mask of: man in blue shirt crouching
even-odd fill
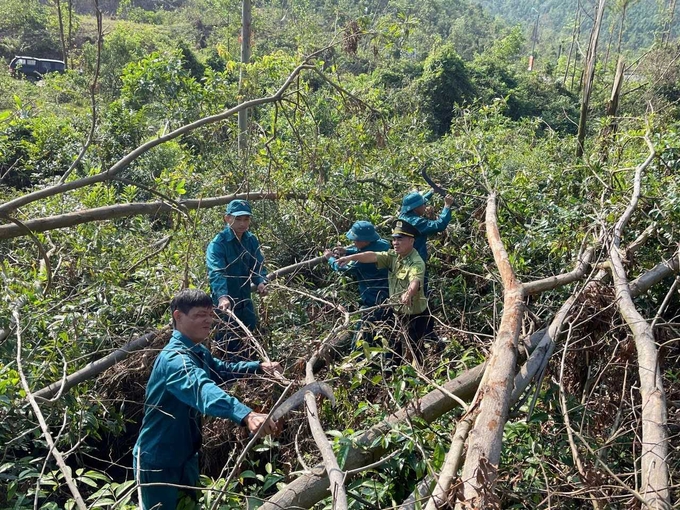
[[[218,384],[233,379],[233,374],[264,373],[272,375],[281,370],[278,362],[250,362],[228,363],[214,359],[206,347],[201,344],[210,334],[214,316],[212,299],[206,293],[191,288],[178,293],[170,303],[174,330],[168,343],[157,357],[146,390],[144,418],[139,436],[133,451],[135,476],[139,485],[140,506],[143,510],[158,509],[176,509],[180,490],[186,491],[193,500],[197,500],[197,491],[181,489],[177,486],[197,487],[199,480],[198,452],[201,446],[201,415],[226,418],[249,429],[253,433],[262,427],[264,435],[278,432],[278,426],[266,414],[256,413],[220,388]]]

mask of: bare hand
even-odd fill
[[[335,256],[337,257],[341,257],[346,255],[346,251],[347,251],[344,247],[340,246],[335,246],[332,251]]]
[[[324,259],[325,257],[327,261],[328,260],[333,256],[335,256],[335,252],[329,249],[325,249],[323,253]]]
[[[227,296],[223,296],[219,298],[218,303],[218,309],[225,312],[230,310],[231,308],[231,301]]]
[[[445,206],[449,208],[453,205],[454,199],[454,198],[451,194],[447,194],[444,199]]]
[[[261,295],[267,295],[268,291],[268,290],[265,283],[259,283],[257,287],[257,292]]]
[[[409,291],[405,292],[401,295],[400,302],[405,305],[410,306],[412,302],[412,296]]]
[[[348,256],[345,256],[338,258],[336,261],[339,267],[343,267],[347,265],[350,260]]]
[[[266,414],[251,412],[243,419],[250,432],[255,434],[261,426],[263,435],[276,435],[280,432],[280,428],[278,424],[272,420],[267,418]]]
[[[261,362],[260,367],[264,373],[270,376],[274,376],[277,374],[282,374],[282,368],[279,362]]]

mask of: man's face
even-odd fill
[[[362,249],[369,245],[371,243],[367,241],[353,241],[354,246],[358,249]]]
[[[423,204],[413,209],[413,213],[414,213],[419,216],[423,216],[425,214],[426,210],[426,206],[427,205]]]
[[[175,321],[175,328],[189,338],[195,343],[199,343],[205,340],[210,334],[214,316],[213,307],[194,307],[185,314],[179,310],[173,311],[173,317]]]
[[[402,236],[397,237],[393,237],[392,241],[395,252],[400,256],[404,256],[409,254],[413,247],[414,241],[414,237]]]
[[[250,228],[251,219],[251,215],[242,215],[238,216],[228,215],[226,217],[226,221],[239,238],[244,233]]]

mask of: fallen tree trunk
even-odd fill
[[[55,382],[33,394],[36,400],[48,400],[58,393],[62,393],[81,383],[98,375],[112,366],[128,357],[131,353],[145,348],[159,336],[170,331],[171,327],[167,326],[165,328],[148,333],[131,341],[119,349],[105,357],[90,363],[87,366],[60,380]]]
[[[430,423],[458,406],[459,402],[439,390],[434,390],[373,427],[356,440],[356,446],[350,449],[344,465],[345,471],[359,468],[372,463],[381,458],[386,451],[376,439],[390,432],[396,425],[404,423],[410,417],[416,415],[425,423]],[[309,508],[326,497],[330,496],[328,477],[323,469],[314,469],[312,473],[303,474],[276,494],[261,506],[260,510],[275,510],[295,508]],[[482,375],[485,365],[481,364],[445,384],[444,388],[460,399],[471,399],[476,390]]]
[[[641,191],[641,172],[652,162],[655,152],[650,140],[646,138],[651,153],[646,161],[637,167],[635,172],[633,193],[629,204],[614,228],[614,234],[610,249],[610,259],[619,312],[632,332],[638,356],[638,366],[640,381],[642,442],[640,459],[641,493],[648,503],[650,510],[669,510],[671,507],[669,481],[668,456],[667,410],[664,387],[659,364],[658,352],[651,326],[639,312],[634,304],[619,249],[623,231],[636,207]]]
[[[329,482],[322,466],[316,466],[312,472],[301,475],[273,496],[261,508],[265,510],[279,510],[283,508],[309,508],[330,495],[328,490]],[[543,364],[545,356],[554,349],[559,323],[565,319],[570,304],[565,303],[560,309],[549,328],[537,331],[523,342],[532,355],[515,379],[515,390],[512,397],[513,402],[517,401]],[[344,467],[349,470],[374,462],[384,455],[385,451],[381,446],[369,447],[376,438],[390,430],[392,426],[404,421],[407,417],[406,410],[402,410],[367,431],[357,442],[357,446],[351,449]],[[456,401],[438,390],[434,390],[407,409],[422,409],[428,424],[460,405]],[[637,285],[631,290],[634,297],[646,291],[672,274],[679,272],[678,257],[660,263],[636,279]],[[484,370],[484,365],[479,365],[445,384],[444,388],[463,399],[472,398],[476,391]],[[404,502],[404,509],[415,508],[414,498]],[[424,497],[429,488],[429,483],[423,486],[417,498]]]
[[[466,505],[470,505],[474,508],[492,508],[497,468],[500,461],[503,429],[507,419],[511,394],[513,390],[517,356],[517,345],[521,325],[523,301],[523,287],[516,278],[500,236],[497,223],[496,208],[496,193],[491,193],[487,200],[486,227],[487,238],[502,279],[504,290],[504,309],[499,329],[492,347],[482,385],[477,396],[478,414],[469,433],[466,458],[462,468],[462,494]]]
[[[204,199],[194,199],[175,202],[166,202],[162,201],[119,204],[84,210],[44,218],[22,221],[23,225],[33,232],[42,232],[79,225],[90,222],[109,220],[139,215],[146,215],[153,216],[178,210],[191,210],[212,208],[224,205],[236,199],[261,200],[275,200],[282,197],[278,193],[256,192],[242,193]],[[0,239],[8,239],[26,235],[26,229],[14,224],[0,225]]]

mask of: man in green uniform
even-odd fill
[[[210,334],[214,316],[213,302],[206,293],[193,289],[180,291],[173,299],[171,305],[174,330],[168,343],[156,359],[146,390],[144,418],[138,439],[133,451],[135,476],[139,486],[140,505],[142,510],[159,509],[176,509],[179,493],[178,485],[197,487],[199,480],[198,454],[201,444],[201,415],[226,418],[255,432],[261,427],[264,434],[277,433],[277,423],[267,419],[267,414],[256,413],[220,388],[218,384],[233,377],[234,373],[266,373],[272,375],[280,370],[279,363],[242,362],[238,363],[225,363],[212,357],[209,351],[201,344]],[[196,491],[186,491],[191,500],[197,501]]]
[[[433,321],[428,309],[428,302],[424,292],[425,263],[414,248],[415,237],[419,234],[417,229],[407,222],[398,219],[392,231],[393,249],[387,252],[363,252],[345,256],[338,259],[337,263],[341,266],[353,261],[365,263],[375,263],[378,268],[386,268],[388,272],[388,277],[390,300],[397,302],[395,309],[397,315],[407,334],[409,348],[420,362],[422,361],[423,351],[423,339],[433,331]],[[401,354],[400,346],[397,342],[393,347],[397,354]]]
[[[260,294],[266,294],[266,281],[267,272],[264,266],[264,260],[257,237],[249,231],[252,215],[251,205],[246,200],[233,200],[227,205],[225,218],[226,227],[209,244],[206,253],[206,261],[213,301],[223,322],[215,338],[217,345],[223,348],[235,359],[250,359],[250,354],[245,350],[240,339],[244,332],[229,314],[233,313],[252,332],[256,327],[258,322],[251,296],[251,282]]]

